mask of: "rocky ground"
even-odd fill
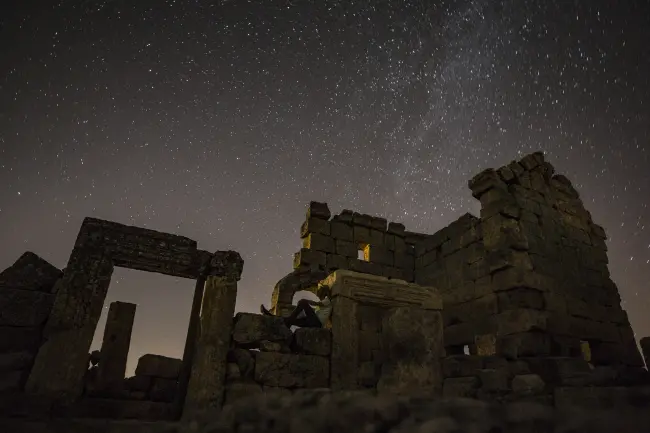
[[[581,410],[577,409],[558,411],[542,404],[531,402],[513,402],[501,405],[492,405],[471,399],[436,400],[428,398],[399,398],[395,396],[377,396],[355,393],[333,394],[310,391],[281,398],[260,396],[239,401],[234,405],[225,407],[221,414],[212,414],[199,421],[186,424],[129,422],[85,421],[72,424],[68,421],[43,422],[26,425],[0,422],[0,431],[10,433],[234,433],[344,433],[348,432],[379,433],[609,433],[650,433],[650,408],[630,405],[624,409],[610,410]]]

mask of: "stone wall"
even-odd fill
[[[326,388],[330,386],[331,330],[322,328],[298,328],[293,332],[285,326],[282,318],[248,313],[238,313],[233,320],[233,327],[231,347],[228,356],[225,396],[225,404],[230,404],[241,398],[257,394],[287,395],[302,389]]]
[[[481,201],[481,220],[482,240],[487,266],[481,273],[488,273],[485,286],[477,284],[474,291],[482,296],[477,302],[492,313],[492,319],[473,326],[479,332],[491,331],[495,336],[496,352],[512,358],[523,356],[563,356],[580,357],[583,352],[594,365],[623,364],[636,367],[643,365],[627,316],[621,307],[618,291],[609,274],[604,230],[594,222],[584,207],[577,192],[565,176],[554,174],[554,169],[539,151],[498,169],[485,170],[469,182],[473,195]]]
[[[25,252],[15,263],[0,274],[0,392],[6,392],[22,390],[42,340],[42,329],[50,314],[56,293],[56,283],[62,275],[61,271],[31,252]]]
[[[299,231],[303,246],[294,256],[293,271],[277,283],[274,291],[271,304],[275,312],[282,315],[292,308],[293,295],[300,290],[313,290],[317,283],[335,270],[345,270],[413,282],[415,267],[415,245],[425,235],[406,231],[402,223],[389,222],[384,218],[362,214],[344,209],[340,214],[332,216],[326,203],[311,202],[308,207],[306,218]]]

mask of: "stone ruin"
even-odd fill
[[[0,417],[32,419],[46,417],[160,420],[194,419],[253,395],[286,396],[309,390],[360,391],[379,394],[466,397],[489,401],[535,401],[554,406],[618,407],[639,399],[650,402],[650,379],[616,287],[609,275],[605,230],[594,222],[567,177],[557,174],[539,151],[498,169],[484,170],[468,183],[474,197],[481,202],[480,218],[467,213],[435,234],[413,233],[401,224],[346,210],[333,217],[326,203],[310,203],[300,234],[303,246],[294,256],[293,270],[276,284],[270,301],[276,317],[234,312],[238,285],[244,262],[236,251],[200,251],[195,241],[184,237],[92,218],[84,220],[66,268],[62,272],[32,253],[26,253],[0,275]],[[88,354],[115,266],[194,279],[196,284],[183,359],[175,359],[149,354],[140,358],[134,377],[124,378],[136,305],[116,301],[110,307],[101,350]],[[320,284],[330,287],[333,313],[325,328],[289,330],[281,319],[292,311],[294,294],[304,289],[317,293]],[[650,338],[640,339],[646,360],[650,359]]]

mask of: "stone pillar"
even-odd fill
[[[237,252],[216,252],[210,264],[210,270],[204,286],[199,325],[192,361],[192,365],[182,415],[184,419],[192,419],[207,411],[219,409],[223,402],[227,361],[227,356],[230,345],[237,293],[237,282],[240,278],[243,265],[243,261]]]
[[[396,307],[388,309],[383,319],[382,328],[385,358],[377,388],[379,392],[388,392],[396,394],[411,394],[419,392],[438,393],[442,392],[442,378],[441,359],[445,354],[443,338],[443,324],[441,312],[437,310],[429,310],[418,307]]]
[[[101,349],[101,357],[98,368],[97,375],[97,388],[103,390],[117,391],[121,390],[125,376],[127,361],[136,309],[136,305],[131,303],[119,302],[112,302],[109,308]]]
[[[43,342],[36,357],[25,388],[26,393],[34,394],[64,402],[72,401],[81,395],[83,388],[83,379],[88,367],[88,354],[103,307],[114,265],[102,247],[92,244],[101,242],[102,233],[85,233],[82,229],[80,233],[62,278],[59,282],[57,295],[48,321],[43,332]]]
[[[334,390],[346,390],[358,388],[358,375],[359,363],[358,359],[359,347],[359,331],[358,304],[355,300],[339,295],[333,294],[332,301],[332,315],[331,319],[332,331],[331,374],[331,388]]]

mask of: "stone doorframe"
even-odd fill
[[[201,345],[200,330],[209,324],[201,323],[201,307],[204,302],[204,289],[206,281],[220,282],[228,289],[227,306],[221,306],[220,311],[232,318],[236,293],[236,283],[240,278],[244,261],[236,251],[220,251],[213,253],[197,249],[197,241],[184,237],[93,218],[85,218],[83,222],[63,276],[59,281],[57,295],[49,318],[43,332],[43,342],[36,357],[25,388],[26,393],[41,396],[60,403],[72,403],[82,395],[84,375],[88,367],[88,354],[104,304],[114,266],[197,280],[184,352],[182,372],[179,378],[178,407],[182,407],[191,375],[204,376],[205,363],[193,362],[193,355],[198,352],[205,353],[196,346]],[[212,344],[213,338],[204,344]]]

